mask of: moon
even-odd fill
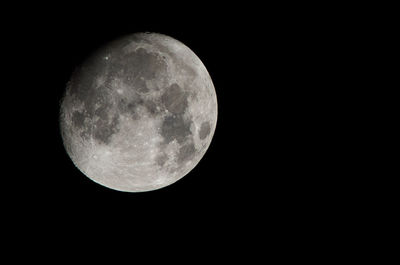
[[[197,165],[208,149],[215,131],[217,120],[217,100],[214,85],[206,68],[199,58],[186,45],[171,37],[156,33],[135,33],[108,43],[89,56],[73,73],[68,83],[60,104],[60,130],[64,146],[73,163],[82,173],[95,182],[111,189],[128,192],[140,192],[156,190],[172,184],[186,175]]]

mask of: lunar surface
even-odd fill
[[[115,190],[130,192],[139,192],[155,190],[171,184],[182,178],[196,166],[205,153],[211,142],[217,122],[217,99],[212,81],[203,63],[187,46],[169,36],[153,33],[136,33],[111,42],[96,51],[76,69],[67,85],[60,107],[60,128],[65,149],[76,167],[88,177],[99,184]]]

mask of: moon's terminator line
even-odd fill
[[[116,190],[134,192],[154,190],[171,184],[181,178],[194,168],[206,151],[214,134],[217,118],[217,103],[214,86],[206,69],[198,57],[186,46],[173,38],[160,34],[137,33],[117,40],[101,48],[86,60],[72,75],[61,104],[60,125],[64,145],[74,164],[88,177],[98,183]]]

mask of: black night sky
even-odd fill
[[[148,233],[170,231],[170,236],[188,234],[199,237],[203,233],[226,239],[254,234],[261,235],[270,228],[291,227],[291,220],[296,219],[299,226],[303,219],[314,215],[332,203],[326,196],[331,191],[329,178],[334,170],[325,166],[323,135],[329,128],[320,122],[326,117],[317,111],[329,100],[319,89],[323,83],[324,70],[320,67],[324,49],[317,51],[327,41],[315,23],[319,19],[300,15],[295,7],[281,7],[233,4],[217,6],[213,4],[181,5],[179,10],[166,7],[142,7],[132,4],[125,6],[42,5],[25,5],[23,9],[10,9],[11,18],[4,18],[3,62],[7,67],[4,77],[10,80],[3,89],[7,95],[2,98],[5,116],[4,121],[7,138],[3,138],[7,156],[3,178],[12,181],[1,186],[6,195],[6,207],[24,232],[37,237],[52,231],[64,238],[77,231],[125,234],[129,238]],[[64,149],[58,126],[59,102],[73,69],[98,47],[125,34],[145,31],[166,34],[184,43],[195,52],[207,68],[214,83],[218,100],[218,123],[211,146],[199,164],[184,178],[172,185],[156,191],[141,193],[127,193],[115,191],[94,183],[75,168]],[[57,236],[49,237],[57,242]]]

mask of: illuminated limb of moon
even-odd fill
[[[74,164],[88,177],[98,183],[115,190],[134,192],[148,191],[158,189],[174,183],[193,169],[203,156],[209,146],[215,130],[217,119],[217,101],[214,87],[206,68],[197,56],[186,46],[173,38],[160,34],[137,33],[117,40],[101,48],[86,60],[72,75],[61,104],[60,124],[64,145]]]

